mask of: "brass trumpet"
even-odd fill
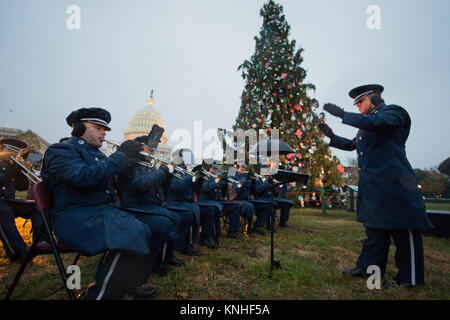
[[[264,183],[267,179],[267,176],[266,175],[262,175],[255,172],[253,172],[251,177],[249,178],[254,179],[259,179],[263,181]],[[272,182],[276,184],[280,183],[279,181],[273,178],[272,177]]]
[[[218,174],[217,175],[215,174],[210,173],[203,169],[202,170],[203,175],[209,178],[210,179],[214,179],[215,183],[219,183],[222,178],[222,176]],[[230,183],[232,183],[236,184],[238,188],[241,188],[243,184],[242,185],[242,181],[233,179],[231,177],[227,177],[227,181]]]
[[[202,174],[201,170],[192,173],[192,167],[186,169],[179,166],[175,165],[168,159],[154,155],[141,151],[140,154],[152,160],[148,162],[139,163],[148,167],[152,167],[157,168],[162,164],[166,165],[169,169],[169,172],[179,179],[183,179],[182,175],[190,175],[192,178],[192,182],[196,182],[200,178]],[[141,162],[143,161],[138,161]]]

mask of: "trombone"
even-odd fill
[[[29,162],[31,165],[31,169],[27,168],[24,163],[26,161],[22,156],[25,152],[29,150],[34,152],[33,150],[29,149],[21,149],[12,145],[6,144],[2,145],[12,151],[17,152],[17,155],[14,157],[10,155],[10,159],[16,163],[21,169],[20,169],[23,175],[24,174],[32,183],[36,184],[42,181],[42,179],[39,175],[38,173],[33,172],[33,167],[36,163]],[[35,153],[40,155],[39,153],[35,152]],[[39,158],[42,159],[42,157]]]

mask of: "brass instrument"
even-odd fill
[[[243,182],[240,180],[236,180],[230,177],[228,177],[227,180],[229,182],[237,185],[238,188],[241,188],[243,186]]]
[[[115,151],[118,149],[119,145],[108,140],[104,139],[102,141],[112,145],[112,150]]]
[[[42,179],[39,174],[39,172],[36,172],[33,167],[42,160],[42,156],[38,153],[30,149],[24,148],[26,149],[21,149],[12,145],[6,144],[2,145],[12,151],[17,152],[17,154],[15,157],[9,156],[11,160],[17,164],[21,169],[22,174],[24,174],[31,182],[35,184],[42,181]],[[33,159],[29,161],[28,160],[30,157],[32,151],[34,156],[39,156],[38,159]],[[26,161],[23,156],[28,150],[30,153]],[[30,169],[24,164],[28,162]]]
[[[215,184],[216,183],[219,183],[221,179],[221,176],[219,175],[213,174],[203,169],[201,170],[204,177],[208,178],[208,180],[214,179]]]
[[[208,177],[210,179],[212,178],[217,183],[223,178],[221,177],[223,176],[210,173],[203,169],[202,170],[203,175]],[[241,188],[243,184],[242,181],[233,179],[231,177],[227,177],[227,181],[230,183],[232,183],[236,184],[238,188]]]
[[[169,168],[169,172],[176,177],[180,179],[183,179],[182,175],[190,175],[192,178],[192,182],[196,182],[200,178],[202,174],[201,170],[192,173],[192,168],[188,168],[186,169],[179,166],[175,165],[168,159],[154,155],[141,151],[140,154],[152,160],[149,162],[142,161],[138,161],[139,164],[149,167],[159,168],[161,164],[165,165]]]
[[[267,175],[262,175],[255,172],[252,172],[252,174],[250,178],[253,179],[259,179],[263,181],[264,183],[267,179]],[[274,178],[272,178],[272,182],[276,184],[279,184],[280,182]]]

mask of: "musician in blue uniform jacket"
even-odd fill
[[[165,208],[165,199],[164,190],[165,186],[171,178],[168,167],[162,164],[158,169],[141,165],[136,162],[128,165],[127,169],[122,171],[117,177],[116,182],[116,187],[120,200],[120,206],[131,213],[138,213],[134,216],[151,227],[152,231],[152,241],[158,241],[160,244],[161,253],[159,261],[155,264],[156,272],[162,275],[166,274],[169,270],[167,266],[169,264],[179,266],[184,265],[184,261],[174,257],[173,250],[173,241],[178,238],[180,233],[185,233],[193,219],[181,220],[180,215]],[[154,153],[147,145],[143,144],[143,152],[150,154]],[[151,163],[141,154],[139,160],[143,163]],[[148,136],[144,136],[134,139],[141,143]],[[170,222],[171,227],[167,231],[167,223]]]
[[[253,226],[249,228],[249,234],[255,232],[261,235],[267,235],[263,228],[271,212],[272,208],[272,204],[270,201],[262,200],[258,200],[252,199],[252,191],[254,188],[254,179],[251,179],[250,174],[245,175],[246,165],[242,163],[236,165],[237,171],[234,178],[242,182],[242,187],[240,188],[235,187],[236,192],[237,194],[235,200],[241,204],[245,212],[248,212],[248,215],[251,216],[255,215],[256,219]]]
[[[10,145],[18,149],[23,149],[27,147],[26,143],[16,139],[7,138],[0,140],[0,233],[0,237],[4,248],[9,258],[13,261],[23,262],[29,252],[29,248],[24,241],[17,228],[15,222],[15,218],[20,217],[32,220],[33,241],[37,241],[42,223],[40,216],[33,203],[28,203],[24,201],[15,200],[15,191],[26,191],[29,185],[28,178],[21,172],[21,168],[9,157],[16,157],[18,153],[5,146]]]
[[[200,208],[194,201],[194,185],[192,177],[189,174],[177,172],[177,178],[171,178],[166,197],[166,207],[170,210],[175,212],[181,215],[183,221],[183,216],[190,217],[192,222],[188,230],[185,234],[181,234],[174,244],[174,248],[184,254],[196,256],[202,255],[202,252],[192,244],[199,241],[200,213]],[[193,164],[193,157],[192,152],[188,149],[177,149],[173,154],[174,163],[180,167],[186,169],[187,165]],[[210,213],[211,218],[213,213]]]
[[[109,250],[102,264],[97,269],[94,283],[90,285],[86,294],[86,299],[121,299],[125,293],[130,293],[137,297],[143,298],[154,297],[155,289],[145,289],[140,286],[146,283],[151,265],[150,255],[153,249],[151,245],[152,232],[149,227],[127,212],[112,206],[113,199],[112,178],[126,168],[129,159],[126,154],[138,154],[141,147],[139,143],[133,144],[125,142],[108,158],[99,150],[106,134],[111,117],[109,112],[100,108],[82,108],[71,113],[65,120],[73,128],[72,137],[66,142],[53,144],[47,149],[41,174],[48,190],[54,200],[54,209],[52,213],[52,222],[56,236],[59,242],[87,255],[93,255]]]
[[[276,202],[277,200],[278,207],[280,210],[280,215],[279,226],[282,227],[288,227],[287,221],[289,220],[290,212],[290,208],[296,204],[294,201],[289,200],[285,199],[287,198],[288,183],[284,183],[276,187],[275,192],[277,195]]]
[[[225,200],[228,196],[228,186],[227,177],[225,174],[219,182],[212,178],[203,182],[199,199],[200,201],[211,200],[219,202],[223,207],[221,214],[229,219],[229,227],[227,237],[239,240],[243,239],[239,236],[240,226],[240,218],[242,214],[242,207],[237,203]],[[218,170],[220,166],[219,162],[214,161],[209,165],[205,165],[207,170],[213,177],[218,175]],[[221,229],[220,216],[216,217],[214,223],[215,234],[221,234]]]
[[[274,217],[276,214],[276,210],[280,207],[280,219],[279,226],[286,226],[286,222],[289,217],[289,211],[291,206],[295,205],[295,202],[288,200],[278,196],[279,192],[282,196],[284,188],[284,197],[286,196],[287,184],[284,184],[284,187],[280,190],[279,186],[275,185],[275,184],[271,175],[268,175],[263,182],[262,178],[255,181],[255,199],[259,200],[272,201],[273,215]],[[268,229],[270,229],[270,215],[267,224]]]
[[[410,131],[411,120],[407,111],[398,105],[386,105],[381,97],[384,88],[380,85],[364,85],[352,89],[349,94],[358,108],[360,114],[348,112],[332,104],[324,104],[324,110],[335,116],[340,117],[343,123],[359,129],[355,138],[350,140],[336,135],[325,123],[318,126],[324,134],[330,138],[330,146],[349,151],[356,150],[358,155],[359,179],[357,206],[357,220],[364,224],[367,236],[355,268],[342,272],[355,276],[366,276],[367,266],[377,265],[384,277],[391,236],[396,247],[396,265],[399,270],[394,279],[385,282],[387,286],[406,287],[424,284],[424,264],[423,247],[421,230],[426,230],[433,227],[427,216],[422,195],[412,168],[406,157],[405,144]]]

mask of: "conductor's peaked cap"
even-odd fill
[[[369,85],[364,85],[356,87],[349,91],[349,96],[353,99],[355,100],[355,104],[361,100],[362,98],[371,93],[377,93],[381,94],[384,90],[384,88],[382,85],[374,84],[367,84]]]
[[[111,120],[111,115],[107,110],[100,108],[92,107],[94,108],[83,108],[73,111],[66,119],[66,121],[69,126],[74,127],[78,123],[85,121],[97,124],[105,127],[107,131],[111,130],[108,125]]]

